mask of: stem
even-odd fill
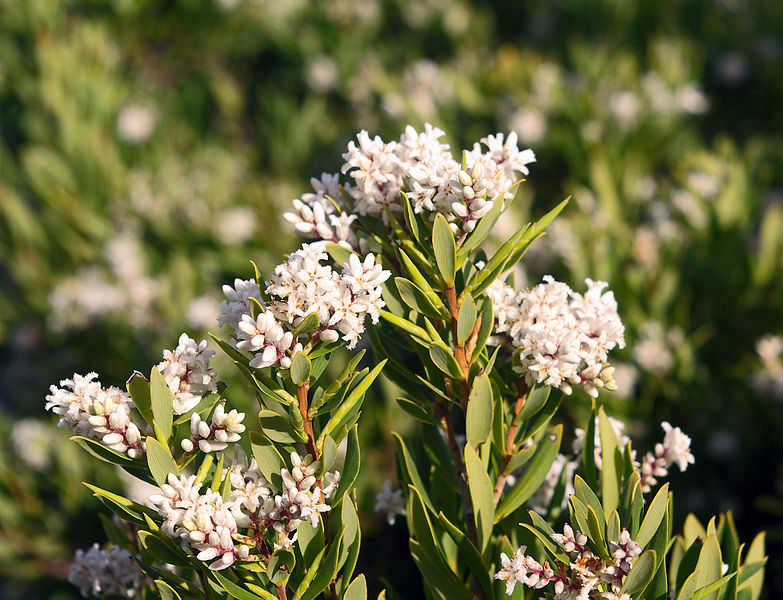
[[[276,589],[278,600],[287,600],[287,596],[285,586],[277,586]]]
[[[201,569],[198,569],[197,571],[204,593],[205,600],[212,600],[210,595],[208,586],[203,573]]]
[[[518,430],[519,424],[514,422],[525,403],[527,388],[522,380],[520,391],[514,405],[514,416],[507,432],[505,451],[494,490],[493,497],[496,508],[505,485],[507,475],[506,470],[513,456],[516,449],[516,435]]]
[[[308,453],[312,455],[313,460],[319,460],[319,455],[315,440],[313,429],[312,422],[308,414],[309,407],[308,402],[309,380],[297,387],[297,391],[299,410],[303,420],[303,424],[305,432],[308,438],[307,449]]]
[[[455,351],[455,357],[460,368],[463,374],[463,378],[467,381],[469,374],[469,365],[464,346],[458,343],[457,328],[460,308],[457,300],[455,287],[449,285],[445,291],[448,307],[451,317],[451,327]]]

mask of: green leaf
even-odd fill
[[[322,547],[311,563],[308,564],[304,577],[297,587],[294,595],[293,600],[300,600],[304,594],[310,587],[314,578],[319,571],[321,563],[325,557],[327,549],[326,547]]]
[[[340,405],[324,427],[319,438],[321,442],[326,435],[330,435],[348,423],[352,415],[356,413],[359,409],[366,393],[369,388],[382,371],[387,361],[383,359],[366,375],[348,395]]]
[[[656,570],[657,556],[655,550],[647,550],[640,555],[634,562],[630,572],[624,582],[620,592],[621,594],[625,593],[632,597],[646,588],[652,580]]]
[[[258,413],[258,419],[263,433],[272,441],[284,444],[293,444],[297,442],[307,442],[306,436],[300,436],[294,429],[288,418],[273,411],[264,409]]]
[[[205,571],[209,577],[215,579],[223,589],[229,593],[231,598],[238,600],[258,600],[259,595],[253,593],[235,583],[229,579],[219,571]],[[263,600],[278,600],[277,597],[263,590],[259,590],[265,592],[260,595]]]
[[[439,422],[436,417],[415,402],[409,399],[402,397],[400,397],[395,400],[401,409],[418,420],[433,425],[438,426]]]
[[[486,598],[492,598],[492,582],[488,573],[482,557],[474,545],[467,537],[464,532],[455,525],[449,521],[442,511],[438,515],[438,519],[446,531],[458,546],[460,555],[467,563],[477,580]]]
[[[576,496],[587,506],[591,507],[596,513],[596,515],[600,515],[603,520],[604,511],[601,503],[597,496],[584,479],[578,475],[575,475],[574,486]]]
[[[137,534],[140,546],[155,559],[165,564],[184,567],[189,565],[189,561],[182,551],[174,544],[169,544],[153,533],[145,531],[138,531]]]
[[[381,310],[379,313],[381,318],[407,333],[416,337],[427,343],[433,341],[426,330],[410,321],[385,310]]]
[[[150,392],[150,385],[144,375],[138,371],[134,371],[126,383],[126,387],[132,399],[135,406],[145,421],[151,426],[153,425],[153,416]]]
[[[294,356],[291,364],[290,371],[292,382],[299,387],[309,380],[310,376],[311,368],[310,360],[304,352],[297,352]]]
[[[367,596],[367,587],[365,578],[363,574],[361,574],[355,578],[348,587],[342,600],[366,600]]]
[[[80,436],[73,436],[69,439],[76,443],[93,456],[104,462],[124,467],[128,467],[141,464],[139,461],[135,461],[123,453],[121,453],[106,446],[97,440]]]
[[[512,513],[531,497],[544,481],[559,450],[562,436],[562,425],[558,425],[549,431],[546,435],[538,444],[537,451],[511,490],[502,497],[498,505],[495,515],[495,522],[499,522]]]
[[[585,429],[585,434],[583,440],[582,456],[581,460],[586,482],[591,489],[597,489],[597,471],[595,463],[595,436],[596,406],[594,398],[592,404],[592,411]]]
[[[490,234],[494,225],[501,213],[504,207],[504,203],[503,198],[499,195],[493,199],[493,207],[484,217],[479,220],[478,224],[475,228],[463,242],[460,248],[460,254],[466,256],[473,249],[478,247]]]
[[[339,485],[331,499],[330,503],[333,507],[338,505],[344,496],[353,486],[359,471],[361,462],[359,441],[358,436],[358,426],[353,426],[348,433],[347,440],[345,457]]]
[[[302,600],[314,600],[329,584],[334,578],[338,569],[338,563],[341,553],[343,545],[343,532],[341,532],[335,541],[333,540],[331,547],[316,574],[309,585],[300,596]],[[298,600],[299,587],[293,600]]]
[[[599,407],[599,424],[602,452],[602,498],[604,510],[604,516],[607,517],[617,508],[619,501],[619,486],[616,473],[616,456],[615,451],[618,446],[618,440],[610,422],[603,408]]]
[[[295,339],[302,335],[307,334],[320,327],[320,319],[317,313],[309,313],[296,328],[293,333]]]
[[[700,600],[714,594],[723,587],[729,583],[737,574],[737,572],[732,573],[722,577],[716,581],[699,589],[694,593],[693,600]]]
[[[408,229],[408,230],[416,241],[421,245],[421,238],[419,224],[412,207],[410,200],[405,192],[401,192],[402,203],[405,223]]]
[[[296,558],[294,552],[288,548],[280,548],[275,551],[269,559],[267,566],[266,574],[270,581],[276,586],[285,585],[294,569]]]
[[[341,245],[334,243],[326,243],[326,251],[335,263],[340,266],[349,261],[351,254],[356,254],[353,251]]]
[[[456,243],[451,228],[443,215],[439,213],[436,217],[433,226],[432,240],[437,265],[441,276],[444,282],[447,287],[453,287],[456,273]]]
[[[94,496],[98,498],[116,514],[127,521],[136,523],[138,525],[146,525],[144,515],[158,518],[157,512],[153,509],[137,503],[129,499],[85,482],[81,483],[90,490]]]
[[[519,523],[534,534],[545,549],[553,558],[565,564],[570,564],[569,558],[565,553],[560,546],[556,545],[550,537],[555,532],[547,522],[533,510],[527,510],[528,516],[531,520],[532,525],[523,522]]]
[[[275,447],[271,440],[262,433],[254,432],[250,432],[250,440],[253,457],[255,458],[260,470],[266,479],[277,489],[283,489],[282,485],[281,470],[286,466],[282,457]]]
[[[154,583],[162,600],[181,600],[180,595],[169,585],[163,580],[157,579]]]
[[[394,281],[400,296],[407,306],[420,313],[438,319],[447,319],[448,315],[444,307],[442,312],[438,309],[423,291],[415,284],[409,280],[402,277],[395,277]]]
[[[549,397],[551,390],[551,386],[545,385],[534,384],[528,392],[526,396],[524,404],[514,420],[515,423],[520,423],[529,419],[541,410],[545,405]]]
[[[400,435],[395,432],[391,432],[397,448],[397,454],[403,474],[408,482],[414,486],[419,492],[424,503],[433,514],[438,514],[427,492],[427,488],[422,480],[415,462],[412,457],[404,441]]]
[[[464,376],[454,356],[449,348],[442,342],[434,342],[429,345],[429,353],[432,361],[442,372],[459,381],[463,380]]]
[[[493,486],[485,467],[472,445],[467,441],[464,453],[469,488],[475,516],[478,536],[480,545],[478,549],[482,552],[486,549],[492,534],[494,519],[494,511]]]
[[[466,294],[463,298],[459,313],[457,325],[457,344],[464,345],[471,333],[475,324],[477,315],[477,310],[475,302],[470,294]]]
[[[487,373],[482,373],[474,379],[467,406],[466,421],[466,441],[476,448],[488,439],[492,422],[493,403],[492,388]]]
[[[172,432],[173,414],[173,401],[172,394],[162,374],[157,368],[153,367],[150,376],[150,392],[152,409],[154,420],[153,424],[157,438],[163,445],[167,444]]]
[[[147,460],[150,471],[154,479],[159,486],[165,485],[169,472],[178,477],[179,471],[177,465],[172,456],[168,448],[162,444],[155,438],[147,437],[146,442]]]
[[[668,494],[669,484],[665,483],[656,494],[648,509],[642,522],[639,530],[634,539],[642,548],[646,547],[658,529],[661,522],[665,515],[668,501]]]
[[[454,574],[450,570],[446,571],[438,567],[431,562],[422,551],[421,546],[416,540],[411,539],[409,543],[411,554],[420,571],[424,577],[425,584],[436,598],[440,600],[471,600],[474,596],[466,590]]]
[[[698,571],[693,571],[683,583],[679,590],[676,600],[692,600],[694,594],[698,586],[698,579],[700,575]]]
[[[761,531],[754,539],[751,544],[747,555],[743,564],[743,568],[750,563],[764,561],[766,560],[765,551],[765,533]],[[750,588],[751,592],[751,600],[757,600],[761,593],[764,579],[764,570],[755,574],[742,585],[743,589]]]
[[[528,462],[533,455],[537,447],[537,443],[531,443],[531,444],[522,448],[515,453],[510,460],[505,470],[505,474],[512,473]]]
[[[697,590],[706,586],[720,579],[722,572],[722,559],[720,547],[716,535],[712,534],[707,536],[703,543],[695,570],[699,572]],[[717,591],[706,597],[713,600],[717,597]]]

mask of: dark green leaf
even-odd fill
[[[250,432],[250,439],[253,457],[255,458],[260,470],[266,479],[277,489],[282,489],[281,470],[286,466],[283,459],[270,439],[258,432]]]
[[[464,376],[454,356],[449,348],[442,342],[434,342],[429,345],[429,353],[432,361],[442,372],[459,381],[463,380]]]
[[[492,422],[493,403],[492,388],[487,374],[483,373],[474,379],[467,406],[466,421],[466,439],[475,449],[485,441],[489,435]]]
[[[132,399],[135,406],[145,421],[152,427],[153,422],[153,416],[150,393],[150,385],[146,378],[139,371],[134,371],[126,383],[126,387]]]
[[[464,295],[459,313],[457,325],[457,343],[463,346],[468,339],[475,325],[477,314],[476,304],[471,295]]]
[[[621,594],[625,593],[632,597],[646,588],[654,576],[657,562],[657,556],[655,550],[649,550],[642,553],[634,562],[630,572],[624,582],[620,592]]]
[[[295,385],[300,386],[309,380],[310,376],[311,365],[310,360],[304,352],[298,352],[294,355],[290,369],[291,379]]]
[[[146,441],[147,460],[150,472],[158,485],[161,486],[167,481],[168,474],[179,475],[179,471],[176,463],[171,455],[169,449],[154,438],[148,437]]]
[[[433,232],[432,236],[434,253],[439,272],[444,282],[447,287],[452,287],[454,284],[456,269],[456,243],[451,228],[443,215],[439,213],[436,217],[433,226]]]

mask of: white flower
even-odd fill
[[[405,506],[405,502],[402,490],[393,488],[393,481],[386,479],[383,484],[382,490],[376,494],[375,512],[386,512],[387,523],[391,526],[395,524],[397,515],[404,516],[406,513]]]
[[[624,327],[619,317],[613,293],[603,291],[608,284],[587,279],[588,291],[583,295],[576,293],[565,284],[554,280],[551,276],[545,276],[542,284],[514,296],[513,290],[503,284],[494,284],[488,293],[495,304],[496,331],[509,337],[513,346],[519,349],[519,366],[515,368],[524,374],[528,384],[541,383],[558,388],[570,395],[573,385],[580,385],[590,396],[597,397],[599,388],[617,389],[612,377],[613,370],[605,367],[609,351],[616,347],[625,347]]]
[[[50,386],[50,394],[46,396],[45,408],[60,416],[58,427],[65,427],[75,435],[97,439],[113,450],[127,454],[131,459],[142,456],[142,434],[137,425],[130,420],[130,409],[133,405],[129,394],[115,387],[102,388],[100,382],[96,381],[97,374],[93,372],[85,376],[74,374],[73,379],[65,379],[60,382],[61,388]]]
[[[163,355],[164,361],[157,365],[158,370],[162,373],[172,394],[174,414],[182,414],[194,408],[205,394],[217,391],[215,370],[210,367],[210,359],[216,352],[207,350],[207,341],[203,340],[198,344],[183,332],[178,341],[178,345],[174,351],[164,350]]]
[[[661,445],[663,451],[662,453],[670,464],[676,464],[681,471],[686,471],[688,464],[694,464],[695,459],[690,450],[691,438],[682,432],[679,427],[672,427],[670,423],[662,421],[661,425],[665,432],[665,436]]]
[[[343,154],[344,164],[341,172],[349,175],[355,180],[356,186],[345,186],[356,202],[356,209],[359,214],[386,218],[384,211],[385,206],[399,211],[399,193],[402,186],[402,180],[399,168],[399,158],[395,152],[397,146],[396,142],[384,143],[379,136],[371,139],[365,129],[357,135],[358,147],[354,141],[349,142],[347,152]]]
[[[510,559],[505,553],[501,553],[501,560],[502,568],[494,575],[495,579],[506,581],[506,595],[511,595],[518,582],[535,589],[542,588],[556,578],[554,572],[548,564],[541,565],[533,557],[524,555],[527,546],[521,546],[514,553]]]
[[[186,452],[192,452],[196,446],[203,452],[225,451],[229,443],[240,441],[240,434],[245,431],[245,427],[242,423],[246,413],[239,413],[235,408],[226,414],[223,403],[219,403],[213,412],[211,426],[202,420],[198,412],[194,412],[191,416],[191,437],[182,440],[181,445]]]
[[[119,112],[116,125],[118,137],[123,141],[132,144],[138,144],[146,142],[152,134],[157,124],[158,118],[158,114],[157,110],[154,106],[147,103],[130,103],[122,107]]]
[[[100,597],[108,595],[118,595],[131,598],[139,594],[142,587],[147,584],[148,580],[133,560],[130,552],[117,546],[104,550],[96,543],[86,551],[77,549],[73,563],[69,566],[68,581],[79,588],[82,596],[86,598],[91,596]]]
[[[222,290],[226,298],[219,306],[221,312],[217,319],[219,327],[228,322],[232,329],[236,327],[243,314],[251,314],[249,298],[254,298],[261,302],[261,298],[258,286],[255,280],[242,280],[238,278],[234,280],[234,287],[227,285],[223,285]]]

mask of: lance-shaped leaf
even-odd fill
[[[407,306],[420,313],[438,319],[448,319],[448,313],[445,308],[436,307],[427,295],[415,284],[411,281],[402,277],[395,277],[394,281],[400,296]]]
[[[467,537],[464,532],[455,525],[449,521],[442,511],[438,515],[438,519],[443,527],[457,545],[460,555],[469,566],[477,580],[486,598],[492,598],[492,582],[482,557],[474,545]]]
[[[319,438],[321,444],[324,437],[331,434],[347,424],[360,408],[362,402],[367,391],[372,384],[381,372],[387,362],[385,358],[377,364],[356,386],[348,395],[337,409],[324,427]]]
[[[153,416],[150,393],[150,385],[146,378],[139,371],[134,371],[126,383],[126,387],[132,399],[135,406],[145,421],[152,427],[153,422]]]
[[[420,227],[419,222],[413,210],[410,200],[405,192],[401,192],[401,196],[405,223],[408,230],[416,242],[421,245],[422,241],[420,233]]]
[[[80,436],[73,436],[69,439],[75,442],[90,454],[101,461],[120,466],[129,467],[136,465],[143,464],[130,458],[125,454],[110,448],[97,440]]]
[[[627,594],[631,597],[645,589],[654,576],[657,562],[656,552],[653,550],[649,550],[642,553],[634,562],[630,572],[625,580],[621,589],[621,594]]]
[[[645,515],[638,532],[633,539],[644,549],[652,539],[665,515],[668,501],[668,494],[669,484],[666,482],[656,494]]]
[[[329,255],[336,264],[339,265],[349,262],[351,254],[356,254],[355,252],[341,245],[334,243],[328,243],[326,246],[326,250]]]
[[[494,521],[494,511],[493,486],[485,467],[475,450],[470,443],[466,443],[464,454],[469,487],[476,523],[480,551],[483,552],[490,540]]]
[[[339,484],[330,501],[331,506],[337,506],[343,497],[353,486],[360,469],[361,460],[357,426],[353,426],[347,436],[346,452],[343,467]]]
[[[433,226],[432,242],[437,265],[442,279],[447,287],[452,287],[454,283],[456,271],[456,244],[453,233],[448,223],[443,215],[439,213],[436,217]]]
[[[172,432],[173,416],[173,401],[172,394],[165,379],[161,373],[157,368],[152,368],[150,378],[150,393],[152,409],[154,421],[153,425],[157,437],[161,444],[167,444]]]
[[[271,440],[263,434],[256,432],[250,432],[250,438],[252,453],[264,477],[278,489],[282,489],[281,470],[286,466],[282,457],[275,447]]]
[[[440,600],[470,600],[474,597],[469,591],[464,588],[459,580],[451,570],[444,570],[433,564],[423,552],[420,544],[415,540],[411,539],[409,543],[411,554],[420,571],[424,577],[424,582],[431,592],[434,597]]]
[[[464,375],[451,351],[444,343],[440,342],[434,342],[429,345],[429,354],[432,361],[442,372],[457,380],[464,380]]]
[[[531,497],[544,481],[559,450],[562,436],[562,425],[558,425],[549,431],[538,444],[538,449],[513,487],[500,499],[495,515],[495,522],[500,521],[512,513]]]
[[[602,406],[599,410],[599,424],[602,453],[602,498],[604,509],[604,516],[607,517],[617,508],[619,500],[619,486],[616,467],[616,456],[615,452],[619,445],[615,432]]]
[[[459,313],[457,327],[457,344],[464,345],[471,333],[476,322],[477,312],[476,304],[471,295],[467,294],[463,298]]]
[[[355,578],[348,587],[342,600],[366,600],[367,596],[367,587],[365,578],[363,574],[361,574]]]
[[[264,434],[272,441],[284,444],[293,444],[297,442],[307,442],[307,435],[300,435],[294,428],[288,418],[273,411],[264,409],[258,413],[258,420]]]
[[[474,379],[467,406],[466,421],[466,440],[475,448],[484,442],[489,435],[492,422],[493,403],[492,388],[487,374],[483,373]]]
[[[382,309],[379,313],[381,318],[398,328],[413,336],[417,337],[427,344],[433,341],[427,331],[421,327],[404,318]]]
[[[168,474],[171,473],[178,477],[179,473],[177,465],[170,453],[169,449],[154,438],[148,437],[146,441],[147,460],[150,471],[157,484],[161,487],[167,480]]]

